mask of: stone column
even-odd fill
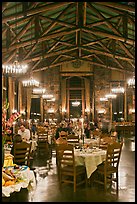
[[[8,77],[8,85],[9,83],[8,88],[8,95],[9,109],[9,115],[11,115],[14,108],[14,103],[15,97],[14,93],[13,82],[12,77]]]
[[[19,110],[17,111],[22,112],[23,111],[22,100],[23,95],[22,92],[23,94],[22,89],[22,82],[19,81],[18,86],[18,108]]]
[[[62,79],[61,82],[61,97],[62,111],[62,116],[64,119],[64,116],[66,108],[66,79]],[[67,108],[67,114],[68,112],[68,106]]]
[[[85,104],[87,112],[88,119],[89,119],[90,113],[90,83],[89,79],[85,79],[85,103],[87,104]]]
[[[40,97],[40,108],[41,118],[41,122],[44,122],[44,117],[43,104],[43,99],[44,98]]]
[[[110,97],[109,101],[110,103],[110,123],[112,123],[112,99]],[[110,91],[111,93],[112,84],[110,82]]]
[[[30,118],[30,114],[31,102],[31,94],[32,90],[33,89],[29,88],[27,90],[27,120],[31,119]]]
[[[127,89],[126,91],[127,85],[125,81],[124,86],[125,91],[124,94],[124,120],[127,121]]]

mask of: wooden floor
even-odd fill
[[[131,138],[125,137],[124,141],[121,158],[119,168],[119,193],[116,197],[115,191],[111,191],[105,194],[102,188],[98,186],[93,185],[85,187],[86,186],[82,186],[78,188],[76,193],[73,193],[73,189],[71,185],[65,186],[60,192],[58,181],[56,167],[56,157],[54,148],[51,149],[50,154],[39,155],[37,150],[33,160],[32,168],[34,168],[37,184],[35,192],[29,192],[25,189],[23,189],[17,193],[13,193],[10,198],[2,199],[2,202],[135,202],[135,137],[129,137]]]

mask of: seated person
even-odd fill
[[[56,141],[56,144],[67,144],[67,132],[65,131],[60,131],[59,133],[59,137]]]
[[[19,131],[18,129],[18,134],[20,134],[22,138],[23,141],[28,142],[30,139],[31,134],[30,136],[30,130],[25,128],[25,125],[22,124],[20,127]]]
[[[13,145],[11,150],[11,154],[14,155],[14,147],[15,143],[21,143],[22,142],[22,138],[20,134],[16,134],[15,136],[14,134],[13,141]]]

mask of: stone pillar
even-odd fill
[[[61,82],[61,97],[62,111],[62,116],[64,119],[64,116],[66,108],[66,79],[62,79]],[[67,108],[67,114],[68,112],[68,106]]]
[[[126,91],[127,85],[125,81],[124,86],[125,91],[124,94],[124,120],[127,121],[127,89]]]
[[[8,85],[9,83],[8,88],[8,95],[9,109],[9,115],[11,115],[14,108],[14,102],[15,98],[14,93],[13,82],[12,77],[8,77]]]
[[[43,106],[43,99],[44,98],[40,97],[40,108],[41,118],[41,122],[44,122],[44,116],[43,113],[44,115]]]
[[[31,102],[31,95],[32,89],[31,88],[27,88],[27,120],[31,119],[30,118],[30,114]]]
[[[87,113],[88,119],[90,119],[90,83],[89,79],[86,79],[85,77],[85,102],[86,104],[85,105]]]
[[[112,123],[112,113],[113,115],[112,110],[112,99],[111,98],[109,99],[110,105],[110,123]],[[111,93],[112,84],[110,82],[110,91]]]
[[[23,111],[22,100],[23,95],[22,92],[23,94],[22,89],[22,82],[19,81],[18,86],[18,108],[19,110],[17,111],[22,112]]]

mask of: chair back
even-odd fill
[[[69,144],[79,144],[79,135],[70,134],[69,136],[68,134],[67,140]]]
[[[48,152],[49,148],[48,147],[48,132],[44,130],[44,131],[39,132],[38,135],[38,141],[37,139],[38,148],[39,152],[46,152],[44,151]]]
[[[57,165],[61,166],[60,167],[60,168],[64,168],[64,166],[69,166],[73,167],[75,166],[74,153],[74,148],[72,144],[60,144],[56,146],[56,151],[57,161]]]
[[[39,132],[38,135],[38,142],[43,141],[44,140],[45,142],[45,140],[48,141],[48,131],[44,131],[46,130]]]
[[[28,143],[26,142],[22,142],[20,143],[16,143],[14,146],[14,163],[17,164],[21,165],[25,165],[29,166],[30,164],[30,154],[32,142]]]
[[[107,151],[105,163],[105,167],[106,171],[112,168],[114,169],[115,167],[116,171],[118,171],[118,167],[121,154],[121,153],[123,142],[119,143],[121,142],[115,142],[111,144],[108,144],[107,149]]]
[[[59,137],[60,137],[67,140],[68,133],[66,131],[62,130],[59,132]]]
[[[111,135],[107,134],[104,133],[103,135],[103,132],[100,136],[99,141],[99,148],[103,149],[107,149],[108,144],[112,144],[112,143],[116,142],[116,137],[111,137]]]

